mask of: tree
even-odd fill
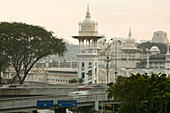
[[[29,72],[37,61],[38,61],[42,58],[48,56],[48,55],[57,54],[60,56],[62,56],[65,51],[67,50],[66,47],[67,44],[62,40],[64,39],[60,39],[54,36],[53,37],[53,32],[49,31],[48,31],[44,28],[39,26],[29,25],[29,24],[13,22],[11,23],[5,22],[1,22],[0,25],[0,40],[3,42],[4,50],[11,59],[12,65],[14,66],[16,73],[16,75],[21,85],[23,83]]]
[[[3,42],[1,42],[0,45],[0,84],[2,84],[2,79],[1,75],[2,77],[1,72],[3,72],[9,67],[10,63],[9,64],[10,59],[7,55],[4,50],[5,50],[3,44]]]
[[[84,79],[82,78],[78,78],[77,82],[78,80],[78,83],[83,83],[84,81]]]
[[[70,80],[69,79],[69,83],[77,83],[77,79],[76,78],[74,78]]]
[[[72,79],[71,80],[70,78],[69,83],[83,83],[84,82],[83,78],[76,78],[78,79],[74,78]]]
[[[142,75],[138,73],[139,74],[133,75],[132,73],[132,76],[122,79],[118,82],[115,84],[110,84],[108,90],[107,89],[109,99],[114,97],[114,101],[118,101],[121,102],[119,113],[168,113],[170,112],[170,108],[167,106],[170,106],[170,79],[165,76],[167,75],[163,74],[153,74],[150,76],[149,76],[146,74],[142,74]]]

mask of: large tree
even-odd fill
[[[2,84],[2,79],[1,72],[3,72],[8,68],[10,61],[9,63],[10,59],[6,53],[4,47],[5,47],[3,41],[1,41],[0,44],[0,84]]]
[[[118,78],[118,82],[115,84],[109,84],[109,87],[107,91],[108,93],[108,98],[114,98],[114,101],[117,101],[121,103],[119,111],[119,113],[169,113],[170,111],[170,107],[169,109],[170,103],[170,79],[165,76],[167,75],[163,74],[153,74],[150,76],[149,76],[146,74],[139,74],[133,75],[132,73],[132,76],[125,78]]]
[[[57,55],[62,56],[65,51],[67,50],[66,47],[67,44],[62,40],[64,39],[60,39],[53,35],[53,32],[49,31],[48,31],[44,28],[39,26],[29,25],[29,24],[13,22],[11,23],[5,22],[1,22],[0,25],[0,40],[3,42],[4,48],[5,46],[4,50],[8,55],[11,59],[12,65],[14,66],[16,73],[16,75],[21,85],[23,83],[29,72],[37,61],[46,56],[54,54],[59,54]]]

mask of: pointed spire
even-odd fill
[[[87,7],[86,18],[91,18],[89,10],[89,4],[87,4]]]
[[[129,31],[128,37],[132,37],[131,28],[130,26]]]

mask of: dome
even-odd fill
[[[89,8],[88,6],[85,18],[82,22],[79,23],[79,28],[80,26],[79,31],[80,29],[79,34],[81,36],[97,36],[97,28],[98,24],[94,22],[91,18],[89,10]]]
[[[135,41],[132,37],[128,37],[125,42],[127,44],[134,44],[135,42]]]
[[[160,52],[159,48],[157,46],[153,46],[150,50],[152,52]]]
[[[94,21],[90,18],[85,18],[81,24],[81,31],[95,31],[95,25]]]

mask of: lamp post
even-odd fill
[[[120,40],[116,40],[114,44],[115,44],[115,73],[114,71],[115,79],[115,84],[117,81],[117,72],[118,74],[117,69],[117,43],[121,43],[121,41]]]
[[[107,52],[106,59],[105,58],[106,64],[106,69],[107,81],[107,85],[109,81],[108,82],[109,78],[109,63],[111,60],[109,58],[109,49],[111,45],[110,43],[109,45],[109,41],[111,40],[113,39],[111,39],[109,40],[108,39],[107,47],[105,51]]]

